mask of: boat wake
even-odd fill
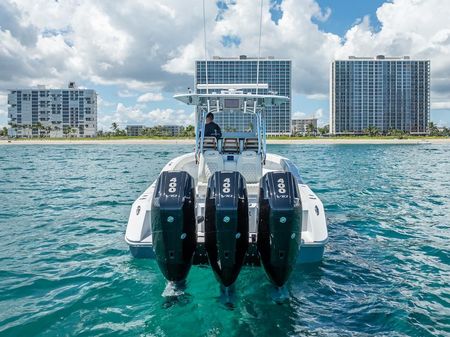
[[[179,305],[184,306],[191,302],[191,296],[189,293],[185,292],[186,288],[186,281],[176,282],[171,282],[170,280],[167,284],[162,294],[164,298],[163,308],[169,308],[175,305]]]
[[[290,296],[289,292],[285,284],[284,286],[280,287],[272,287],[271,293],[271,297],[273,301],[277,304],[281,305],[289,302]]]
[[[237,301],[236,290],[234,283],[233,285],[226,287],[222,285],[220,287],[220,303],[222,304],[229,309],[234,309]]]

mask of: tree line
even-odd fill
[[[6,127],[2,127],[4,128],[0,129],[0,136],[7,136],[8,134],[8,128]]]
[[[77,135],[81,128],[82,127],[78,128],[67,126],[62,127],[58,125],[44,125],[39,122],[31,124],[10,124],[11,128],[18,130],[25,131],[24,137],[33,137],[33,130],[37,131],[38,136],[42,138],[50,137],[51,131],[62,131],[64,137],[72,137]],[[8,130],[5,126],[2,131],[0,129],[0,136],[8,136]]]
[[[391,129],[384,133],[378,128],[373,126],[369,126],[369,127],[365,129],[363,133],[368,135],[372,137],[377,136],[393,136],[398,138],[402,138],[409,135],[409,133],[402,130],[395,129]],[[433,136],[450,137],[450,129],[444,126],[441,131],[433,122],[428,123],[429,136]]]
[[[149,127],[145,127],[140,130],[139,136],[150,137],[182,137],[186,138],[191,137],[195,137],[195,128],[192,124],[185,127],[181,127],[180,132],[173,136],[169,128],[159,125],[157,126]],[[126,129],[121,129],[117,123],[113,122],[110,127],[110,131],[106,131],[101,130],[96,133],[100,137],[123,137],[128,135]]]
[[[392,136],[400,139],[409,135],[409,133],[402,130],[396,129],[391,129],[386,132],[383,132],[378,128],[374,126],[370,126],[363,130],[361,135],[367,135],[371,137],[382,136]],[[329,126],[327,125],[321,128],[315,128],[313,124],[307,124],[305,132],[298,132],[294,133],[294,136],[317,136],[319,135],[324,136],[329,134]],[[431,121],[428,126],[429,136],[446,137],[450,137],[450,128],[444,127],[440,129]],[[348,132],[344,131],[343,134],[355,134],[352,132]]]
[[[24,136],[28,136],[32,137],[32,130],[36,130],[40,138],[50,137],[51,131],[62,131],[64,137],[73,137],[77,135],[80,129],[68,126],[63,127],[56,125],[45,126],[39,122],[31,125],[24,124],[20,125],[14,124],[10,127],[26,131]],[[402,130],[392,129],[384,133],[378,128],[374,126],[370,126],[361,133],[372,137],[381,136],[392,136],[398,138],[408,137],[408,133]],[[292,134],[297,137],[306,136],[310,137],[319,136],[325,136],[329,135],[329,125],[317,128],[311,123],[306,126],[305,131],[296,131]],[[166,127],[160,125],[151,127],[144,127],[140,132],[139,136],[150,137],[172,137],[171,131]],[[102,137],[122,137],[127,136],[126,130],[119,127],[118,123],[113,122],[109,131],[98,130],[97,136]],[[445,127],[439,128],[432,122],[430,122],[428,128],[430,136],[450,137],[450,128]],[[185,127],[181,127],[180,133],[173,137],[181,137],[186,138],[195,137],[195,129],[193,125],[189,125]],[[0,136],[8,136],[8,128],[4,127],[0,129]],[[236,131],[235,129],[229,128],[224,128],[224,131]]]

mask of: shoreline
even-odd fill
[[[106,144],[117,145],[121,144],[128,145],[155,145],[170,144],[190,145],[195,143],[195,139],[144,139],[79,139],[75,140],[67,139],[58,139],[54,140],[50,139],[31,139],[9,140],[0,140],[0,146],[3,145],[85,145]],[[428,139],[424,138],[416,139],[334,139],[320,138],[318,139],[278,139],[280,140],[274,139],[267,140],[268,144],[298,145],[303,144],[311,145],[356,144],[450,144],[450,138],[432,138]]]

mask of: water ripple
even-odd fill
[[[261,268],[244,268],[237,282],[238,299],[233,310],[221,304],[216,281],[208,268],[194,266],[189,274],[186,298],[169,306],[161,296],[165,284],[155,262],[132,259],[123,240],[130,205],[157,176],[159,171],[170,158],[192,150],[191,145],[102,145],[8,146],[0,149],[0,211],[0,336],[49,336],[62,335],[95,336],[137,336],[450,336],[450,161],[448,145],[329,145],[272,145],[269,150],[290,157],[300,168],[303,178],[320,197],[326,207],[330,238],[323,263],[295,269],[288,289],[291,299],[282,306],[271,301],[271,288]]]

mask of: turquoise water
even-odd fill
[[[165,283],[154,261],[132,259],[123,238],[131,204],[157,176],[159,171],[170,158],[191,150],[191,145],[52,145],[46,146],[13,145],[0,147],[0,335],[5,336],[290,336],[450,336],[450,145],[301,145],[270,146],[271,151],[288,156],[299,166],[304,179],[323,201],[327,212],[330,239],[322,265],[298,268],[294,273],[289,285],[290,301],[281,306],[271,302],[269,283],[261,269],[244,269],[237,282],[238,297],[234,311],[220,304],[218,287],[211,270],[194,266],[189,274],[187,295],[170,307],[161,296]]]

